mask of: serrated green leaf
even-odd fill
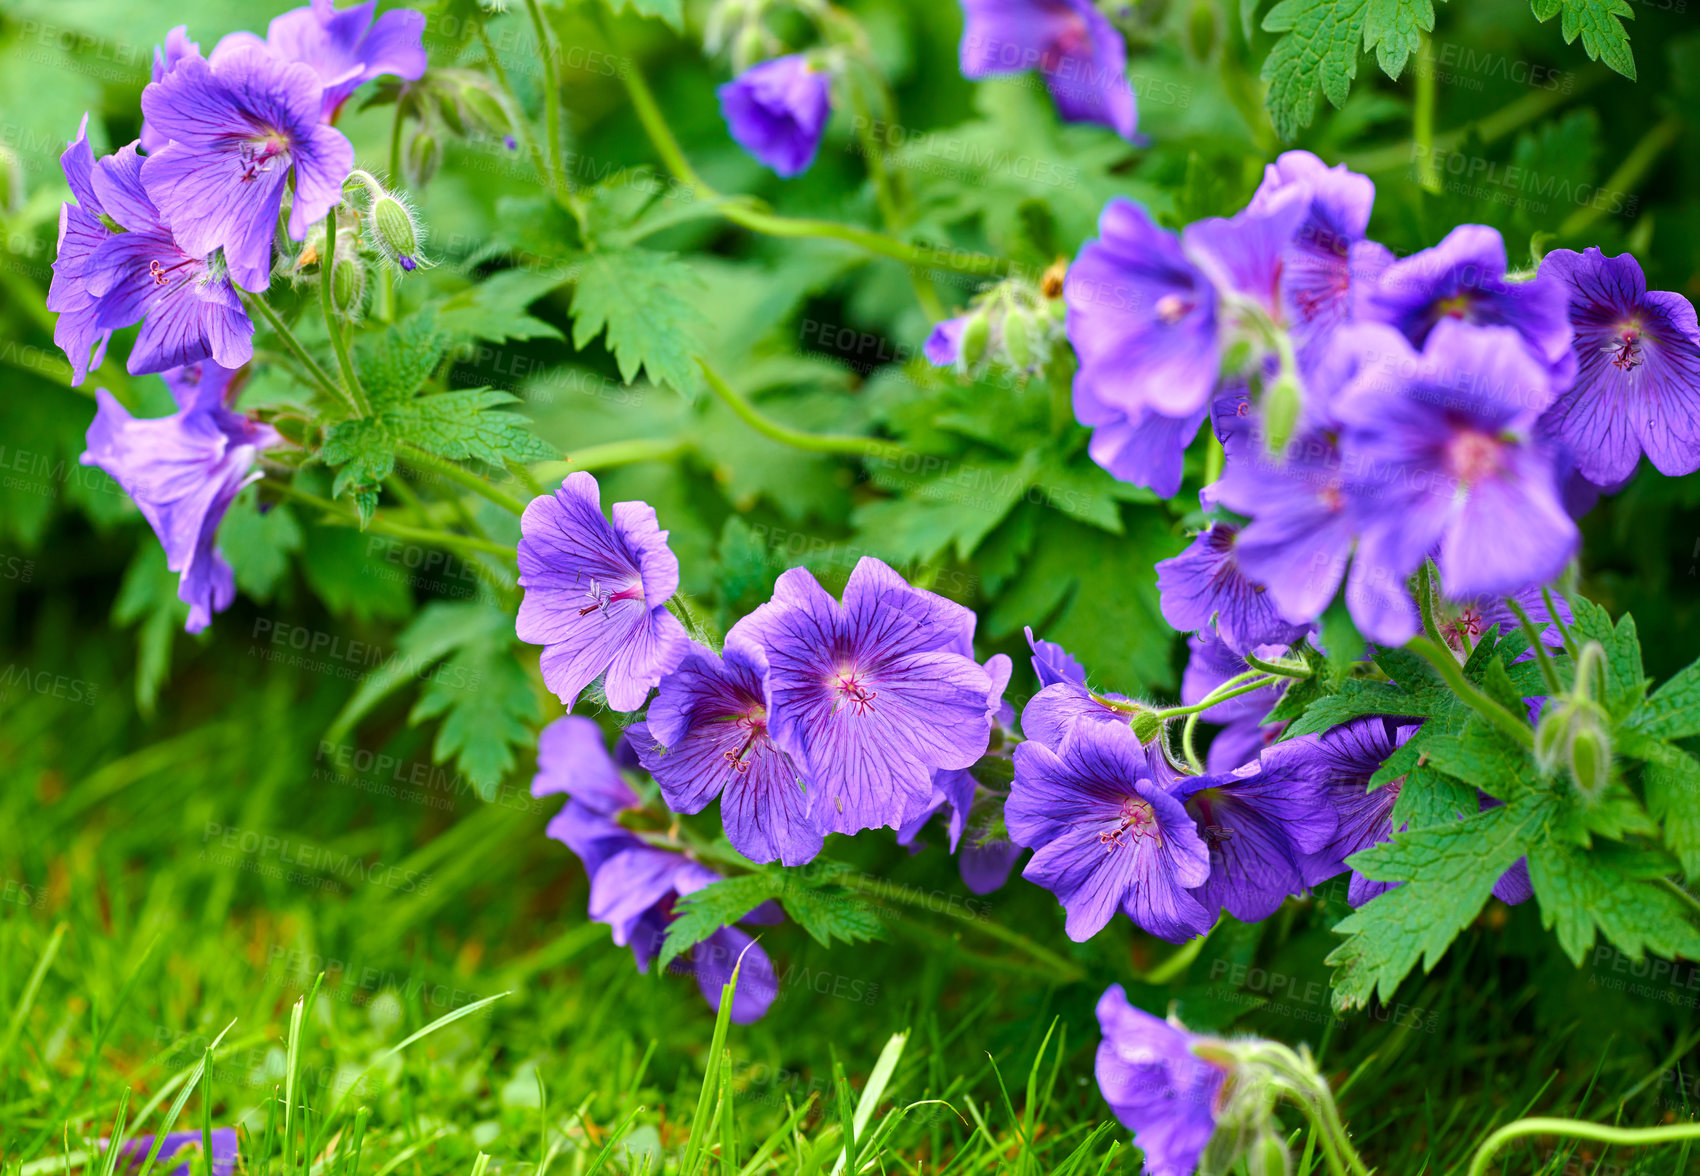
[[[477,459],[499,468],[507,459],[526,462],[559,458],[559,453],[532,433],[527,417],[512,412],[492,411],[502,405],[517,403],[518,398],[506,392],[483,388],[440,393],[415,399],[384,414],[384,423],[397,437],[439,456],[456,460]]]
[[[254,495],[250,492],[239,496],[219,526],[218,545],[232,567],[238,587],[244,594],[262,602],[268,601],[289,564],[289,556],[300,549],[303,534],[286,504],[278,503],[263,512],[258,509]]]
[[[1294,720],[1283,734],[1287,738],[1322,732],[1355,718],[1371,715],[1391,715],[1428,718],[1446,714],[1451,706],[1450,696],[1434,690],[1408,691],[1395,684],[1348,680],[1341,683],[1338,689],[1311,702],[1300,717]]]
[[[1373,996],[1387,1002],[1420,958],[1426,972],[1438,962],[1454,938],[1477,916],[1500,876],[1526,853],[1526,830],[1538,825],[1543,801],[1531,799],[1521,804],[1492,808],[1459,821],[1395,835],[1392,840],[1350,857],[1351,866],[1373,879],[1405,883],[1372,900],[1336,925],[1334,932],[1349,937],[1328,956],[1326,962],[1337,969],[1333,1002],[1338,1011],[1366,1005]]]
[[[571,309],[574,322],[573,345],[581,350],[606,329],[607,347],[613,352],[623,379],[629,384],[642,369],[652,383],[668,385],[687,397],[695,394],[701,379],[694,363],[703,317],[686,295],[703,285],[688,265],[673,255],[638,249],[593,253],[582,262]]]
[[[556,327],[527,313],[532,304],[566,282],[567,274],[555,269],[536,270],[512,269],[496,273],[448,299],[437,310],[437,324],[447,332],[495,342],[563,337]]]
[[[1262,26],[1265,31],[1281,34],[1264,62],[1260,78],[1269,84],[1266,102],[1278,135],[1289,141],[1312,122],[1319,91],[1337,108],[1344,104],[1355,75],[1370,0],[1282,0],[1265,15]]]
[[[1543,23],[1561,14],[1561,34],[1566,44],[1572,44],[1580,34],[1588,59],[1602,61],[1613,70],[1634,81],[1638,76],[1627,32],[1622,23],[1623,18],[1633,19],[1635,13],[1627,0],[1532,0],[1531,7],[1536,18]]]
[[[1435,15],[1431,0],[1371,0],[1365,12],[1364,31],[1365,48],[1375,52],[1380,66],[1387,76],[1398,79],[1410,55],[1419,48],[1422,33],[1432,32],[1435,26]]]
[[[1630,724],[1639,731],[1653,738],[1667,740],[1686,738],[1700,733],[1700,661],[1696,661],[1669,679],[1654,692],[1631,717]]]
[[[429,307],[386,329],[357,338],[354,348],[355,366],[370,403],[380,413],[387,406],[405,402],[429,379],[442,359],[449,340]]]
[[[1573,962],[1580,965],[1599,933],[1620,950],[1638,960],[1647,949],[1666,956],[1700,959],[1700,933],[1689,920],[1686,904],[1651,881],[1662,874],[1659,861],[1625,851],[1599,850],[1588,852],[1550,840],[1530,850],[1529,875],[1540,908],[1543,926],[1556,929],[1560,945]]]
[[[1661,823],[1665,845],[1678,857],[1689,880],[1700,878],[1700,761],[1686,751],[1663,744],[1663,755],[1648,760],[1642,776],[1648,811]]]
[[[881,922],[867,901],[849,889],[828,883],[813,885],[789,885],[784,890],[782,902],[787,913],[803,930],[825,948],[835,940],[850,943],[862,942],[878,938],[882,932]]]
[[[442,721],[433,744],[433,759],[440,764],[454,756],[458,768],[486,801],[493,799],[502,780],[515,763],[514,748],[535,742],[534,728],[540,716],[530,680],[514,654],[512,642],[493,635],[486,640],[461,646],[448,660],[428,674],[422,694],[408,717],[411,724],[442,715]]]
[[[396,439],[381,420],[376,418],[358,418],[338,422],[327,431],[318,458],[336,471],[331,493],[338,498],[347,491],[355,492],[362,529],[370,523],[376,505],[375,488],[393,472],[396,455]]]
[[[1644,699],[1648,685],[1644,672],[1638,636],[1633,618],[1626,614],[1614,625],[1608,612],[1598,604],[1578,595],[1571,600],[1574,617],[1570,630],[1579,642],[1596,641],[1603,647],[1606,657],[1605,674],[1606,682],[1605,697],[1601,700],[1610,714],[1620,721],[1631,713]]]
[[[787,887],[786,879],[778,872],[761,871],[718,881],[679,898],[675,908],[675,917],[669,926],[658,956],[658,965],[664,968],[686,949],[705,940],[722,927],[734,924],[764,902],[777,898]]]
[[[341,741],[379,702],[459,647],[490,641],[501,641],[512,629],[512,618],[502,611],[477,602],[459,603],[437,601],[424,606],[397,638],[397,656],[380,665],[367,675],[328,728],[325,739],[333,743]]]
[[[1519,794],[1543,790],[1540,775],[1529,752],[1486,720],[1473,713],[1456,733],[1438,735],[1424,741],[1424,749],[1433,768],[1502,800],[1511,800]]]

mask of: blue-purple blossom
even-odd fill
[[[1567,387],[1577,372],[1564,283],[1550,273],[1527,280],[1508,280],[1505,245],[1498,231],[1482,225],[1459,225],[1436,246],[1389,264],[1374,283],[1363,285],[1356,309],[1358,319],[1390,323],[1417,348],[1425,350],[1430,333],[1443,321],[1510,328],[1533,358],[1550,369],[1553,387]]]
[[[240,367],[251,358],[253,326],[218,258],[188,254],[141,184],[143,160],[133,143],[96,162],[87,146],[86,119],[61,161],[77,203],[62,206],[59,250],[46,306],[60,315],[54,335],[73,365],[73,385],[101,363],[112,330],[143,322],[126,365],[132,374],[161,372],[211,358],[228,368]],[[102,218],[127,231],[112,232]]]
[[[741,620],[731,631],[761,646],[769,662],[772,706],[767,728],[773,740],[799,763],[810,788],[810,812],[822,832],[852,833],[878,826],[899,828],[929,804],[935,770],[968,768],[987,750],[992,717],[1000,704],[991,677],[971,656],[975,617],[970,609],[911,586],[882,562],[865,556],[852,571],[840,606],[804,568],[793,568],[779,576],[772,599]]]
[[[1037,638],[1029,625],[1023,631],[1031,652],[1030,663],[1041,688],[1061,682],[1070,682],[1084,687],[1086,681],[1086,673],[1080,663],[1060,644]]]
[[[830,112],[830,74],[805,54],[793,54],[757,64],[717,89],[722,113],[732,137],[754,157],[785,179],[806,171],[815,159]]]
[[[1421,720],[1371,716],[1335,727],[1320,736],[1303,736],[1276,745],[1262,757],[1267,770],[1308,779],[1322,805],[1335,816],[1335,830],[1320,847],[1306,853],[1302,863],[1305,885],[1314,886],[1347,870],[1346,858],[1393,836],[1391,816],[1405,778],[1399,778],[1371,789],[1370,780],[1384,762],[1416,732]],[[1391,889],[1396,884],[1370,879],[1352,869],[1348,893],[1348,904],[1356,907]]]
[[[200,1129],[171,1132],[161,1137],[149,1134],[127,1139],[120,1145],[118,1167],[120,1171],[140,1165],[159,1139],[159,1149],[155,1158],[156,1170],[162,1176],[189,1176],[194,1167],[211,1176],[232,1176],[238,1157],[238,1133],[236,1127],[219,1127],[210,1132],[211,1155],[197,1165],[196,1158],[200,1156],[207,1140]]]
[[[1077,381],[1073,397],[1075,415],[1080,424],[1092,430],[1087,452],[1094,462],[1119,481],[1147,487],[1162,498],[1178,493],[1183,475],[1185,451],[1203,422],[1204,409],[1176,418],[1148,408],[1125,409],[1096,400],[1088,393],[1083,393]]]
[[[170,570],[180,575],[179,597],[189,606],[186,631],[198,632],[235,599],[234,573],[216,547],[216,530],[239,491],[263,475],[255,467],[260,452],[282,441],[273,428],[225,407],[221,400],[194,401],[166,418],[136,419],[104,389],[97,389],[97,414],[87,433],[87,448],[80,458],[82,464],[99,466],[115,479],[135,503],[162,543]]]
[[[766,654],[742,634],[729,638],[721,656],[693,643],[680,665],[664,678],[644,722],[631,728],[632,742],[644,767],[654,776],[671,811],[695,814],[719,797],[724,829],[733,847],[753,862],[794,866],[810,862],[821,850],[823,836],[809,815],[805,785],[795,761],[775,744],[768,731],[772,709]]]
[[[1198,632],[1213,623],[1219,638],[1235,653],[1243,654],[1262,644],[1290,645],[1302,638],[1306,628],[1286,622],[1276,610],[1265,586],[1248,577],[1236,557],[1237,527],[1218,521],[1207,526],[1182,554],[1155,564],[1161,609],[1165,620],[1179,632]]]
[[[1190,893],[1209,879],[1209,854],[1181,800],[1164,788],[1136,734],[1124,723],[1079,722],[1070,728],[1059,753],[1032,738],[1016,747],[1014,777],[1004,814],[1012,841],[1036,850],[1022,877],[1053,891],[1067,912],[1065,931],[1077,943],[1090,938],[1107,925],[1119,907],[1145,931],[1171,942],[1180,942],[1209,930],[1215,917]]]
[[[1342,394],[1336,408],[1344,425],[1340,445],[1348,478],[1346,492],[1361,537],[1357,557],[1394,579],[1405,578],[1436,552],[1446,595],[1456,598],[1505,595],[1552,580],[1561,572],[1579,543],[1578,530],[1562,504],[1555,454],[1532,435],[1536,418],[1550,400],[1549,372],[1520,345],[1516,333],[1505,327],[1477,327],[1446,319],[1431,331],[1420,357],[1390,332],[1381,335],[1380,350]],[[1405,607],[1355,617],[1367,638],[1389,644],[1401,644],[1415,632],[1415,616]],[[1347,330],[1366,333],[1377,328],[1361,325]]]
[[[1191,1046],[1202,1038],[1130,1004],[1122,985],[1112,985],[1101,997],[1095,1010],[1103,1036],[1097,1050],[1095,1072],[1100,1091],[1121,1124],[1134,1132],[1134,1142],[1142,1151],[1145,1176],[1192,1176],[1213,1133],[1226,1096],[1227,1070],[1195,1055]]]
[[[1311,190],[1308,184],[1291,184],[1260,190],[1261,197],[1232,217],[1207,218],[1188,225],[1181,235],[1185,254],[1213,285],[1221,297],[1255,308],[1271,322],[1282,323],[1285,317],[1284,293],[1287,252],[1312,208]],[[1222,308],[1222,318],[1231,320],[1236,314],[1232,305]]]
[[[162,81],[166,74],[186,57],[201,57],[199,44],[189,38],[186,25],[179,25],[168,32],[163,46],[155,46],[152,66],[151,79],[155,83]],[[165,146],[169,140],[154,130],[144,118],[138,139],[143,150],[150,154]]]
[[[537,797],[563,793],[595,812],[609,815],[640,806],[640,799],[622,775],[607,751],[601,729],[593,720],[582,716],[565,715],[548,724],[539,735],[537,754],[538,770],[532,783],[532,795]]]
[[[262,47],[242,44],[216,49],[211,58],[184,57],[160,80],[143,89],[142,111],[154,133],[170,141],[147,158],[141,173],[147,192],[187,253],[201,258],[220,248],[236,284],[250,291],[264,291],[269,281],[274,239],[286,186],[292,192],[287,232],[297,242],[341,200],[342,186],[354,165],[354,150],[345,136],[318,120],[324,87],[312,66],[283,61]]]
[[[941,321],[934,326],[923,346],[923,354],[928,361],[938,367],[954,366],[961,357],[963,332],[968,320],[967,316],[959,316]]]
[[[545,646],[540,663],[545,683],[571,711],[583,689],[605,673],[603,692],[610,707],[622,711],[637,711],[663,676],[677,667],[689,650],[689,637],[666,607],[678,587],[678,560],[667,545],[668,532],[659,528],[654,508],[643,502],[615,503],[611,522],[601,514],[599,483],[588,471],[570,473],[556,492],[533,499],[522,516],[518,549],[519,585],[524,591],[515,625],[520,640]]]
[[[1306,765],[1268,756],[1227,773],[1184,778],[1174,791],[1197,821],[1198,831],[1209,851],[1209,879],[1192,892],[1208,913],[1222,909],[1243,922],[1257,922],[1272,915],[1288,895],[1298,893],[1305,885],[1302,863],[1328,845],[1337,825],[1326,796],[1315,784]]]
[[[283,61],[303,63],[313,68],[323,85],[320,114],[325,122],[334,121],[343,102],[363,83],[388,74],[412,81],[422,77],[428,65],[422,41],[425,25],[424,13],[408,8],[395,8],[374,17],[376,4],[370,0],[337,10],[332,0],[311,0],[310,5],[285,12],[271,21],[265,41],[248,32],[232,33],[220,42],[213,56],[244,46],[266,48]]]
[[[1136,139],[1137,101],[1127,76],[1127,52],[1124,38],[1090,0],[961,0],[966,20],[959,53],[962,74],[971,80],[1038,69],[1064,120],[1105,124],[1129,141]]]
[[[1565,292],[1577,366],[1575,382],[1560,393],[1540,422],[1540,429],[1568,447],[1581,474],[1597,486],[1614,486],[1632,475],[1643,452],[1661,473],[1674,477],[1700,469],[1700,330],[1693,305],[1679,293],[1648,290],[1640,264],[1628,253],[1609,258],[1593,246],[1582,253],[1561,249],[1551,251],[1541,260],[1541,279],[1555,281]]]

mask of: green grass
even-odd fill
[[[99,1170],[99,1138],[239,1124],[244,1170],[337,1176],[485,1172],[832,1173],[849,1137],[868,1171],[959,1174],[1137,1172],[1136,1152],[1095,1091],[1093,1002],[1108,982],[1125,982],[1137,1002],[1213,1032],[1257,1032],[1316,1050],[1363,1155],[1387,1174],[1460,1172],[1483,1133],[1527,1113],[1641,1125],[1689,1119],[1696,1040],[1686,980],[1630,995],[1609,990],[1612,962],[1571,970],[1527,911],[1494,907],[1433,974],[1406,984],[1396,1005],[1336,1023],[1327,1013],[1325,955],[1338,905],[1295,901],[1262,927],[1223,927],[1193,956],[1121,929],[1084,945],[1068,945],[1050,897],[1018,879],[990,898],[989,918],[1063,953],[1087,979],[1058,987],[1004,941],[926,908],[969,897],[938,848],[912,857],[877,837],[830,847],[874,877],[911,887],[883,904],[887,942],[822,950],[790,925],[765,931],[782,990],[770,1016],[747,1028],[716,1021],[687,975],[636,975],[628,952],[583,917],[587,883],[570,853],[542,835],[554,805],[487,804],[441,780],[388,794],[343,780],[307,733],[325,729],[346,686],[272,671],[257,685],[240,642],[220,641],[196,653],[173,694],[172,719],[144,724],[130,712],[121,655],[79,671],[107,686],[88,707],[33,693],[14,694],[0,718],[0,889],[0,1149],[3,1176]],[[1686,1172],[1683,1148],[1576,1151],[1558,1140],[1515,1143],[1496,1163],[1517,1174]],[[409,770],[429,754],[399,721],[382,749]]]

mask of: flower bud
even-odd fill
[[[1030,321],[1024,312],[1011,310],[1005,314],[1003,325],[1003,336],[1004,350],[1012,366],[1025,370],[1031,365],[1033,358]]]
[[[422,129],[409,141],[404,159],[404,167],[409,183],[417,187],[425,185],[436,174],[442,159],[442,149],[435,137]]]
[[[1281,454],[1295,430],[1301,407],[1301,396],[1297,378],[1291,372],[1283,371],[1268,389],[1263,398],[1263,423],[1266,447],[1270,454]]]
[[[1283,1141],[1266,1127],[1247,1149],[1246,1158],[1248,1176],[1289,1176],[1291,1169],[1291,1157]]]
[[[989,340],[990,326],[987,314],[983,310],[972,315],[965,324],[961,339],[961,362],[967,368],[974,367],[984,355]]]
[[[740,31],[734,43],[732,57],[734,67],[740,70],[762,59],[766,54],[766,40],[759,22],[753,22],[745,25]]]
[[[1603,712],[1590,698],[1573,696],[1555,700],[1541,719],[1535,733],[1535,752],[1537,764],[1549,775],[1565,769],[1578,794],[1586,801],[1598,800],[1609,785],[1611,777],[1612,748],[1609,727]]]
[[[1208,0],[1196,0],[1190,14],[1188,30],[1191,49],[1195,57],[1201,59],[1210,59],[1215,47],[1217,15],[1213,4]]]
[[[370,222],[370,240],[376,250],[405,271],[414,271],[420,264],[421,229],[411,210],[393,194],[386,193],[372,203]]]
[[[1149,744],[1161,734],[1162,722],[1153,711],[1141,709],[1131,716],[1130,724],[1141,744]]]
[[[512,125],[507,113],[497,98],[482,86],[470,85],[461,90],[461,99],[472,118],[491,134],[505,136],[511,131]]]
[[[358,318],[364,299],[366,284],[366,268],[356,252],[350,255],[339,254],[335,260],[331,275],[332,302],[337,312],[346,318]]]

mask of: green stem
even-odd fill
[[[1260,672],[1285,678],[1304,679],[1313,676],[1307,667],[1291,665],[1287,663],[1266,661],[1248,652],[1243,658],[1247,665]]]
[[[577,450],[564,461],[538,463],[532,470],[534,476],[544,483],[556,481],[575,469],[592,470],[610,468],[646,461],[668,461],[691,450],[690,442],[677,438],[637,438],[590,446]]]
[[[570,184],[565,180],[561,163],[560,109],[561,103],[560,86],[547,25],[536,0],[526,0],[526,4],[538,41],[545,81],[545,127],[552,189],[559,197],[570,191]]]
[[[1654,881],[1659,885],[1681,901],[1696,915],[1700,915],[1700,899],[1690,892],[1684,887],[1669,877],[1662,877]]]
[[[699,356],[698,361],[712,390],[741,419],[759,433],[775,441],[806,451],[867,457],[890,457],[902,452],[896,445],[873,438],[848,435],[813,434],[786,426],[762,414],[743,395],[732,388]]]
[[[1415,90],[1413,114],[1413,150],[1417,157],[1416,164],[1418,183],[1425,190],[1433,194],[1442,193],[1440,177],[1433,151],[1434,133],[1434,113],[1436,94],[1436,75],[1432,43],[1428,37],[1421,37],[1415,71]]]
[[[1255,670],[1249,670],[1228,680],[1198,703],[1187,706],[1172,707],[1153,712],[1155,719],[1163,720],[1199,714],[1225,701],[1268,686],[1274,679]]]
[[[1517,618],[1522,629],[1538,661],[1549,692],[1549,697],[1555,697],[1563,693],[1563,687],[1552,659],[1534,623],[1520,603],[1515,598],[1507,597],[1506,603]]]
[[[379,516],[374,518],[365,528],[369,531],[467,553],[481,553],[512,560],[517,559],[515,547],[438,530],[408,526]],[[340,504],[278,480],[267,479],[263,484],[270,490],[294,501],[317,508],[325,513],[355,524],[359,521],[356,513]]]
[[[1200,718],[1200,712],[1196,712],[1188,716],[1183,727],[1182,740],[1182,751],[1189,765],[1195,774],[1202,775],[1204,771],[1203,766],[1195,750],[1195,731]]]
[[[336,356],[346,397],[353,406],[356,417],[363,418],[370,415],[370,407],[351,357],[347,341],[343,334],[334,303],[334,274],[338,211],[333,207],[327,217],[325,251],[319,267],[319,281],[322,311],[326,329]]]
[[[1582,1139],[1609,1145],[1638,1146],[1700,1139],[1700,1124],[1683,1124],[1646,1128],[1617,1128],[1580,1120],[1535,1117],[1517,1120],[1494,1131],[1479,1145],[1473,1156],[1467,1176],[1486,1176],[1488,1162],[1494,1154],[1510,1142],[1527,1136],[1552,1135]]]
[[[1662,154],[1678,140],[1685,125],[1684,116],[1673,113],[1654,126],[1639,140],[1616,170],[1608,177],[1603,186],[1608,193],[1622,194],[1640,182]],[[1604,210],[1592,201],[1576,210],[1562,222],[1558,231],[1561,239],[1579,236],[1602,215]]]
[[[954,250],[935,251],[859,227],[821,220],[779,217],[730,200],[702,181],[682,152],[640,71],[634,65],[621,73],[634,110],[666,168],[679,180],[691,187],[699,198],[713,203],[720,216],[761,234],[779,238],[820,238],[841,240],[877,255],[887,257],[918,268],[943,270],[981,277],[1003,277],[1013,270],[1013,262],[984,254],[960,255]]]
[[[537,170],[537,181],[547,192],[555,187],[549,176],[549,166],[543,162],[543,150],[537,144],[537,137],[531,133],[531,124],[526,120],[525,110],[508,79],[508,71],[502,67],[502,59],[496,56],[496,47],[490,43],[490,33],[484,26],[483,8],[480,8],[477,24],[478,42],[484,49],[484,59],[490,63],[490,72],[496,75],[496,82],[508,98],[508,112],[514,120],[514,132],[525,145],[525,154],[531,161],[531,166]]]
[[[1556,606],[1554,596],[1550,588],[1542,587],[1543,600],[1552,623],[1557,627],[1563,641],[1567,654],[1574,660],[1579,659],[1579,647],[1577,642]]]
[[[483,479],[448,461],[406,442],[400,442],[397,453],[410,465],[433,472],[468,489],[516,515],[523,515],[526,504],[491,485]]]
[[[242,292],[243,304],[251,311],[256,311],[264,318],[288,351],[302,366],[325,393],[335,399],[341,400],[357,413],[357,408],[305,348],[263,297]]]
[[[1439,630],[1434,611],[1435,581],[1431,574],[1432,562],[1425,562],[1418,572],[1417,598],[1422,626],[1429,639],[1439,646],[1445,648],[1448,644]]]
[[[1448,647],[1427,637],[1418,636],[1412,639],[1407,646],[1430,662],[1456,694],[1468,705],[1525,748],[1533,748],[1533,733],[1527,723],[1517,718],[1502,705],[1466,679],[1460,666]]]

